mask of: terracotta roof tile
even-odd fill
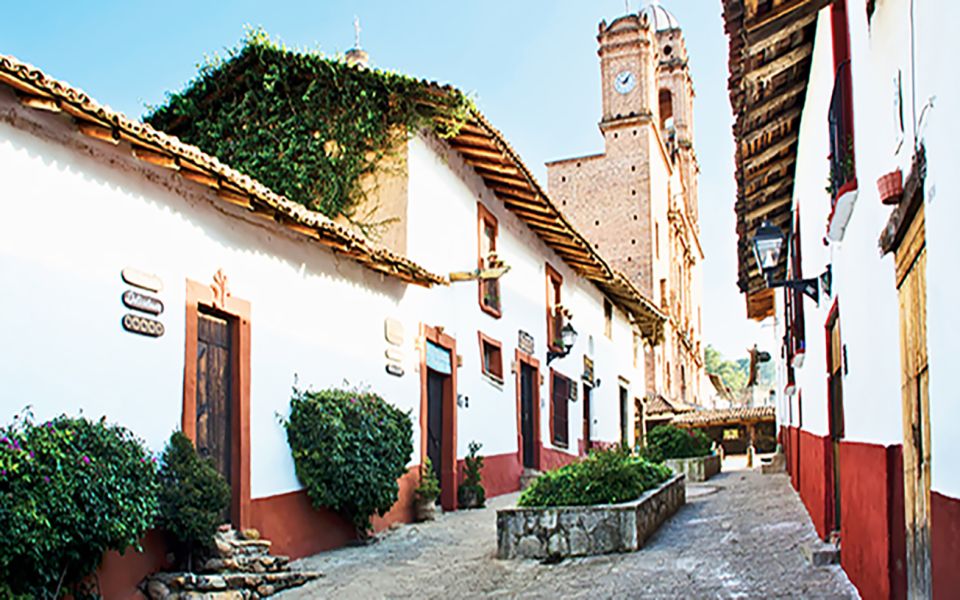
[[[704,410],[688,412],[673,418],[672,423],[679,426],[691,426],[718,425],[748,421],[773,421],[775,417],[775,408],[771,406],[761,406],[759,407],[739,407],[726,409]]]

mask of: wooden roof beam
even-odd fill
[[[749,71],[744,75],[744,80],[751,84],[755,84],[760,81],[768,80],[783,71],[796,65],[812,54],[813,44],[809,42],[790,51],[776,59],[757,68]]]

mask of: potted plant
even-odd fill
[[[903,190],[902,170],[898,167],[897,169],[880,177],[877,182],[880,197],[882,204],[893,205],[899,203]]]
[[[469,444],[469,452],[464,461],[464,481],[458,486],[458,497],[461,508],[479,508],[485,505],[485,491],[481,483],[481,470],[485,459],[478,454],[482,445],[474,441]]]
[[[420,466],[420,484],[415,490],[416,501],[415,508],[415,517],[418,522],[434,520],[436,515],[436,501],[439,497],[441,492],[439,482],[434,472],[432,464],[429,457],[425,457]]]

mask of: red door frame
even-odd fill
[[[523,467],[523,447],[522,412],[522,365],[527,364],[533,371],[533,380],[532,384],[533,396],[532,401],[534,442],[533,446],[534,460],[534,468],[540,470],[542,441],[540,433],[540,382],[539,361],[530,355],[518,349],[514,352],[517,366],[515,375],[517,414],[518,461]]]
[[[231,513],[234,526],[240,529],[251,528],[250,442],[250,374],[251,306],[249,302],[232,297],[226,289],[226,278],[219,271],[214,284],[206,285],[190,280],[186,281],[185,351],[181,429],[195,445],[196,439],[197,332],[198,328],[198,316],[201,306],[230,317],[230,324],[232,344],[231,369],[232,408],[231,437]]]
[[[451,374],[444,380],[442,401],[443,413],[441,436],[441,454],[442,458],[440,482],[441,486],[441,507],[447,511],[455,511],[458,505],[457,488],[457,441],[456,437],[457,427],[456,421],[457,377],[458,362],[455,338],[443,333],[443,328],[421,324],[421,340],[420,375],[421,393],[420,416],[420,451],[421,465],[426,455],[428,419],[428,401],[426,351],[428,341],[450,352]]]

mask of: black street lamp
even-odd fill
[[[825,292],[829,294],[831,279],[831,265],[827,265],[826,271],[818,278],[775,281],[774,275],[785,239],[782,231],[777,227],[765,219],[757,230],[752,240],[755,258],[764,278],[768,288],[786,287],[792,289],[798,289],[819,304],[819,290],[822,282]]]
[[[547,362],[548,366],[555,358],[561,358],[565,357],[569,354],[576,342],[578,333],[569,322],[562,326],[560,339],[563,350],[559,351],[548,350],[547,357]]]

